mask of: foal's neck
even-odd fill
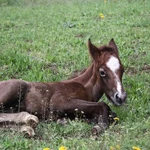
[[[103,89],[101,85],[100,78],[98,81],[94,68],[94,63],[92,63],[85,71],[85,72],[78,76],[72,79],[64,81],[63,82],[67,83],[76,82],[81,84],[87,89],[88,93],[92,93],[89,95],[91,95],[92,101],[98,101],[102,96],[104,92],[103,93]]]
[[[93,74],[93,64],[91,64],[83,73],[76,77],[68,80],[62,81],[64,82],[68,82],[66,83],[70,82],[68,83],[73,82],[77,82],[85,86],[89,81]]]

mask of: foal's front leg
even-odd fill
[[[93,134],[97,134],[102,132],[108,127],[110,122],[109,119],[109,114],[110,116],[112,111],[106,103],[102,102],[96,103],[98,102],[91,102],[83,100],[77,99],[73,99],[62,103],[59,103],[59,110],[62,110],[62,112],[67,114],[68,115],[73,116],[71,115],[75,114],[75,110],[78,110],[79,114],[80,113],[84,112],[84,116],[88,119],[93,121],[97,123],[96,124],[92,130]],[[60,107],[61,105],[61,109]]]
[[[29,112],[20,112],[18,113],[0,113],[0,123],[1,127],[6,128],[13,129],[11,130],[15,130],[19,131],[18,130],[22,132],[30,137],[35,135],[34,129],[37,125],[39,121],[37,117],[28,113]]]

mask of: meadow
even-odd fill
[[[54,122],[50,123],[40,123],[37,128],[35,138],[27,138],[15,131],[0,130],[0,150],[42,150],[47,147],[53,150],[58,150],[60,146],[64,145],[69,150],[150,150],[150,59],[150,0],[71,0],[0,0],[0,80],[5,80],[15,78],[30,81],[46,82],[66,80],[77,70],[81,70],[85,68],[90,64],[91,60],[89,56],[86,44],[89,37],[96,46],[107,44],[113,37],[118,47],[120,56],[125,69],[125,73],[123,79],[123,83],[128,95],[127,101],[125,105],[120,107],[113,106],[104,95],[101,100],[106,102],[118,115],[119,121],[117,125],[113,125],[102,134],[97,137],[91,136],[91,130],[92,126],[80,121],[71,121],[64,127]]]

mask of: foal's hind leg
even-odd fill
[[[20,102],[23,100],[27,90],[28,90],[28,85],[25,81],[21,80],[13,79],[12,80],[2,81],[0,83],[0,110],[5,112],[5,108],[12,107],[16,107],[18,112],[20,109]]]
[[[32,136],[34,136],[35,132],[34,134],[34,129],[37,125],[39,121],[37,117],[28,113],[29,112],[21,112],[17,113],[0,113],[0,125],[4,128],[8,128],[12,130],[17,130],[18,132],[18,130],[31,137]]]
[[[20,112],[18,113],[0,113],[0,124],[8,123],[11,124],[25,124],[30,126],[34,128],[36,127],[39,121],[37,117],[28,113],[29,112]]]
[[[37,117],[26,112],[20,112],[22,106],[23,107],[24,107],[23,105],[21,106],[21,104],[28,89],[28,84],[25,82],[26,81],[13,79],[14,80],[1,81],[0,84],[0,112],[4,112],[2,113],[0,113],[0,126],[3,127],[16,130],[19,130],[24,133],[30,135],[28,136],[33,136],[34,134],[34,129],[37,125],[39,121]],[[17,111],[19,113],[8,113],[11,112],[15,112]]]

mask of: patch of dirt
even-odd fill
[[[28,43],[33,43],[33,40],[26,39],[25,42]]]
[[[146,72],[149,73],[150,73],[150,65],[144,65],[141,69],[141,70]]]
[[[83,38],[85,36],[82,34],[78,34],[74,36],[78,38]]]
[[[148,73],[150,73],[150,65],[145,65],[141,67],[140,68],[140,69],[135,68],[137,67],[132,66],[127,68],[125,72],[127,72],[125,73],[131,76],[139,73],[142,71]]]
[[[57,66],[58,65],[54,63],[50,64],[52,63],[49,63],[45,65],[44,68],[45,69],[49,69],[55,74],[59,73]]]
[[[129,67],[125,70],[126,74],[130,75],[130,76],[138,73],[138,71],[134,66],[130,66],[132,67]]]

